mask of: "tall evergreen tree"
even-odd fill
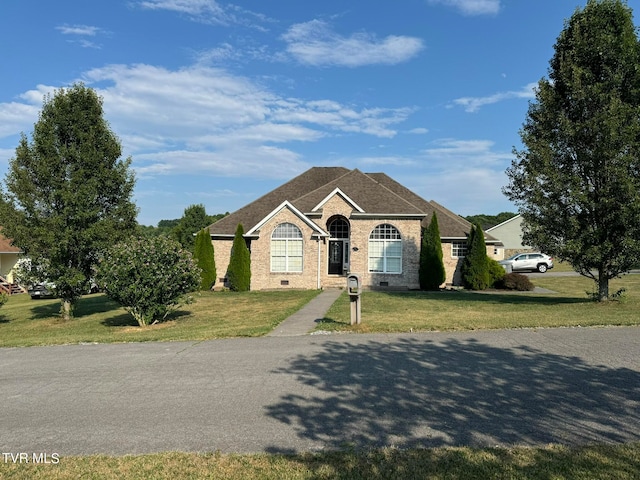
[[[203,204],[191,205],[184,210],[183,216],[171,232],[171,236],[181,244],[186,249],[193,252],[195,243],[195,234],[212,223],[211,218],[207,214]]]
[[[555,52],[550,62],[549,77],[540,80],[520,134],[524,148],[515,152],[516,158],[507,172],[509,183],[504,192],[517,206],[523,218],[523,240],[560,260],[568,261],[578,273],[594,280],[597,288],[597,298],[601,301],[609,299],[609,280],[627,271],[640,262],[640,64],[640,44],[630,8],[622,0],[589,0],[583,9],[578,9],[566,23],[555,44]]]
[[[216,268],[214,254],[214,249],[208,228],[204,228],[199,231],[196,237],[195,244],[194,256],[198,266],[201,270],[201,275],[200,290],[210,290],[214,286],[216,279]]]
[[[243,236],[244,230],[242,224],[238,224],[235,234],[233,242],[229,265],[227,272],[227,279],[231,290],[240,292],[250,290],[251,270],[251,264],[250,253],[247,247],[246,242]]]
[[[135,182],[134,176],[130,169],[131,159],[121,160],[121,144],[103,117],[102,99],[91,89],[76,83],[68,89],[61,89],[46,97],[30,141],[22,135],[14,157],[10,161],[4,189],[0,190],[0,224],[5,235],[13,239],[14,244],[22,249],[32,262],[46,268],[45,274],[48,280],[56,284],[56,291],[62,302],[63,319],[70,319],[76,299],[88,290],[88,284],[100,255],[112,244],[133,234],[136,229],[136,208],[131,199]]]
[[[483,231],[479,225],[473,225],[468,238],[468,249],[462,264],[461,271],[463,283],[464,287],[473,290],[484,290],[489,287],[491,280],[491,276],[489,270],[489,265]]]
[[[420,264],[419,277],[421,290],[438,290],[441,284],[445,283],[446,275],[443,260],[443,255],[437,216],[435,210],[428,227],[423,230],[420,257]]]

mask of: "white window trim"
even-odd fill
[[[399,275],[403,275],[403,239],[398,228],[390,224],[397,232],[400,238],[396,239],[372,239],[371,235],[381,224],[375,227],[370,233],[368,241],[368,272],[372,274]],[[383,256],[372,257],[370,247],[372,242],[383,242]],[[387,248],[385,246],[391,243],[400,243],[400,256],[390,256],[386,255]],[[388,271],[387,263],[387,259],[400,259],[399,263],[400,267],[399,271]],[[373,270],[371,260],[372,258],[381,259],[383,260],[383,267],[382,271]]]
[[[304,244],[303,237],[297,238],[274,238],[272,232],[270,247],[270,273],[303,273],[304,269]],[[294,257],[301,259],[299,270],[291,270],[289,266],[289,260],[294,256],[289,254],[290,248],[289,246],[290,242],[300,242],[302,255]],[[279,242],[285,241],[285,251],[284,255],[279,255],[275,256],[273,252],[273,241],[275,240]],[[285,258],[285,265],[284,270],[274,270],[273,259],[276,258]],[[299,227],[294,224],[290,224],[297,228],[302,233]],[[277,226],[279,226],[291,222],[286,222]]]
[[[464,248],[465,254],[468,250],[467,240],[455,240],[451,242],[451,257],[454,258],[463,258],[467,255],[458,255],[455,254],[456,248],[456,244],[464,244]]]

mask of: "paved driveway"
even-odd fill
[[[164,343],[68,346],[0,349],[1,451],[70,454],[122,454],[160,451],[287,452],[332,448],[392,445],[404,447],[455,445],[533,445],[557,442],[569,444],[639,441],[640,437],[640,328],[579,328],[398,335],[327,335],[221,340],[196,343]]]

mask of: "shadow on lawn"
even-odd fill
[[[593,303],[590,299],[585,296],[584,298],[549,295],[542,295],[530,292],[515,292],[503,293],[500,291],[484,291],[480,292],[447,290],[447,291],[432,292],[420,291],[378,291],[375,293],[397,298],[406,298],[455,302],[463,301],[468,302],[518,304],[536,304],[543,305],[574,304]]]
[[[392,341],[346,339],[325,341],[317,353],[297,355],[275,373],[298,378],[301,393],[284,394],[277,402],[266,407],[266,413],[275,420],[291,426],[300,438],[317,442],[322,448],[341,449],[346,446],[357,449],[391,446],[402,448],[424,448],[446,446],[470,446],[474,447],[523,445],[532,446],[553,443],[576,445],[640,441],[640,372],[624,368],[609,368],[587,364],[579,358],[550,354],[527,346],[499,348],[471,339],[426,340],[421,338],[402,337]],[[275,447],[270,450],[275,453],[289,453]]]

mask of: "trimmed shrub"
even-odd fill
[[[243,236],[244,232],[242,224],[238,224],[235,234],[228,269],[226,274],[229,287],[232,291],[242,292],[243,291],[250,291],[251,267],[250,253],[247,247],[246,242]]]
[[[468,238],[468,246],[467,253],[463,261],[461,269],[463,285],[465,288],[473,290],[484,290],[488,288],[490,284],[490,278],[488,257],[486,253],[486,247],[482,230],[479,225],[473,225]]]
[[[200,290],[210,290],[215,284],[217,274],[216,269],[214,253],[214,249],[208,228],[204,228],[198,232],[195,240],[194,251],[194,256],[198,266],[201,270],[200,286]]]
[[[496,288],[504,289],[509,290],[526,291],[530,291],[534,290],[535,286],[531,282],[527,276],[517,273],[506,273],[501,280],[496,283]]]
[[[497,288],[496,285],[503,279],[506,274],[506,272],[502,265],[501,265],[495,260],[491,258],[487,258],[488,263],[488,267],[490,279],[490,286]]]
[[[123,306],[136,320],[140,326],[156,323],[165,319],[167,315],[189,301],[186,294],[197,289],[200,281],[200,272],[190,252],[183,249],[179,243],[163,236],[148,238],[135,238],[115,245],[110,248],[98,266],[98,282],[105,290],[108,296]]]

